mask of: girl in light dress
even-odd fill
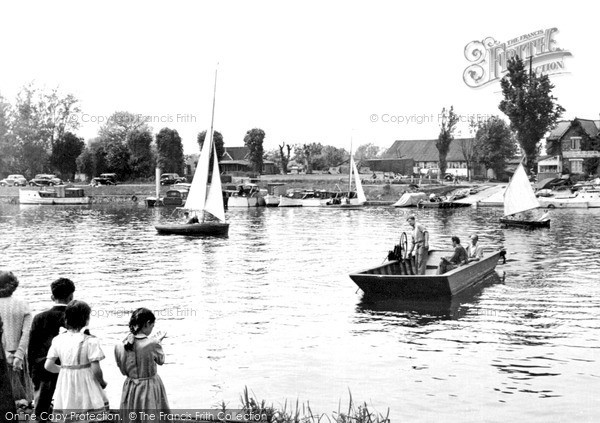
[[[121,411],[121,421],[128,422],[144,420],[139,418],[140,411],[148,413],[156,413],[155,422],[161,422],[159,412],[169,413],[170,411],[165,389],[161,379],[157,373],[157,365],[164,365],[165,358],[161,344],[165,334],[158,333],[155,337],[149,337],[153,330],[156,318],[152,312],[145,308],[139,308],[133,312],[129,324],[130,332],[122,344],[115,346],[115,358],[121,373],[127,377],[124,383],[120,407]],[[137,411],[138,418],[131,418],[130,410]]]
[[[53,398],[54,412],[67,414],[72,412],[81,413],[99,413],[108,411],[108,400],[104,390],[107,384],[104,380],[99,361],[105,358],[97,338],[89,334],[85,329],[89,322],[91,311],[90,306],[86,302],[74,300],[69,303],[65,310],[65,322],[67,331],[56,336],[52,341],[45,364],[46,370],[59,374],[55,391]],[[60,365],[55,364],[58,358]]]

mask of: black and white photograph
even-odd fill
[[[378,1],[64,1],[3,1],[1,5],[0,140],[0,422],[289,422],[320,423],[597,421],[600,414],[600,122],[597,35],[600,5],[580,2]]]

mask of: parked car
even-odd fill
[[[12,174],[14,175],[9,175],[5,178],[1,180],[0,181],[0,186],[26,186],[27,182],[26,178],[22,175],[16,174]]]
[[[63,184],[62,180],[51,174],[39,174],[29,181],[29,186],[50,186],[59,185]]]
[[[166,173],[161,175],[160,182],[161,185],[170,185],[183,182],[187,182],[185,177],[181,177],[176,173]]]
[[[116,179],[117,175],[114,173],[104,173],[99,176],[94,178],[93,178],[90,185],[94,186],[105,185],[115,185],[117,184]]]

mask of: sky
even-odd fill
[[[477,89],[466,86],[462,74],[471,63],[465,58],[465,45],[491,37],[501,43],[546,28],[556,28],[555,45],[573,54],[564,59],[564,73],[551,77],[558,102],[566,109],[565,118],[599,119],[597,71],[600,60],[595,33],[600,7],[595,3],[546,1],[542,2],[506,1],[488,4],[477,1],[423,1],[419,2],[355,1],[231,1],[209,2],[175,1],[3,2],[0,29],[3,45],[0,72],[0,93],[12,103],[21,86],[33,81],[39,86],[74,94],[80,100],[79,135],[87,139],[96,136],[100,122],[118,110],[149,116],[155,133],[165,126],[177,130],[182,137],[186,154],[197,153],[196,134],[209,126],[215,69],[219,64],[214,128],[223,134],[226,146],[242,146],[245,133],[252,128],[264,129],[266,151],[284,143],[291,144],[315,142],[345,148],[371,143],[386,149],[397,139],[437,139],[441,109],[452,105],[462,118],[456,136],[468,136],[468,116],[504,115],[497,108],[502,96],[498,82]]]

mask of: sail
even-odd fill
[[[351,157],[351,174],[354,173],[354,177],[356,188],[357,193],[357,197],[359,204],[363,204],[366,202],[366,198],[362,185],[358,171],[355,163],[353,157]]]
[[[540,205],[526,174],[523,165],[519,164],[504,194],[504,215],[507,216],[522,212],[539,207]]]
[[[207,131],[206,137],[194,175],[188,195],[185,205],[185,209],[200,211],[204,210],[206,201],[208,176],[209,170],[210,154],[212,142],[212,131]]]
[[[216,146],[213,146],[213,168],[211,182],[209,187],[204,210],[210,213],[221,221],[225,221],[225,214],[221,182]]]

